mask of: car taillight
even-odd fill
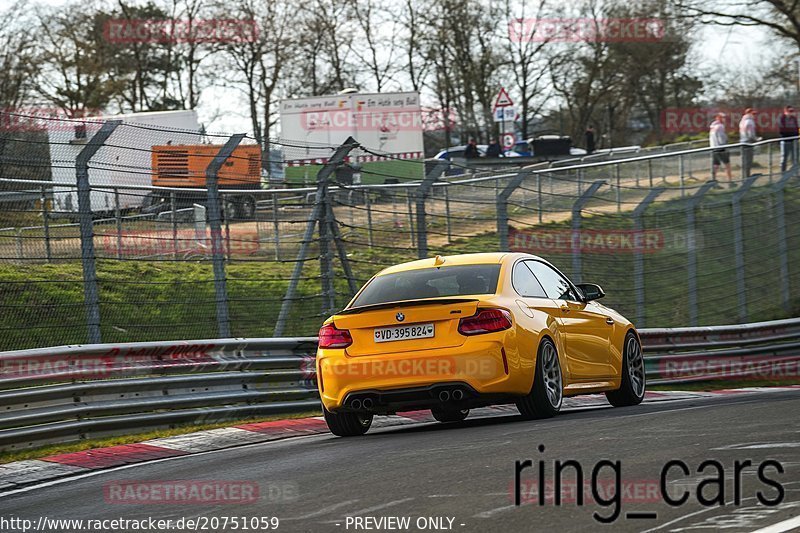
[[[500,309],[489,309],[478,312],[475,316],[463,318],[459,321],[458,332],[466,336],[475,335],[499,331],[509,329],[512,325],[511,315],[508,311]]]
[[[332,324],[326,324],[319,331],[319,348],[345,348],[351,345],[353,341],[349,331],[347,330],[338,329]]]

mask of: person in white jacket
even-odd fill
[[[756,124],[753,108],[747,108],[739,123],[740,143],[753,143],[757,141]],[[753,161],[753,146],[742,146],[742,168],[744,177],[749,177],[751,172]]]
[[[711,123],[709,131],[709,137],[710,147],[714,148],[727,145],[728,141],[724,120],[726,115],[720,112],[715,115],[715,120]],[[716,179],[717,172],[721,164],[725,164],[728,181],[731,188],[733,185],[729,154],[727,149],[721,148],[712,152],[712,179]]]

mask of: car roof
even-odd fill
[[[427,268],[463,265],[492,264],[502,263],[506,259],[521,257],[533,259],[542,259],[534,255],[523,253],[493,252],[486,253],[478,253],[441,256],[444,262],[436,265],[436,257],[423,259],[399,264],[388,267],[378,273],[377,275],[383,275],[412,270]]]

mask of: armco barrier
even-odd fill
[[[221,339],[55,347],[0,353],[0,450],[10,450],[106,435],[123,434],[184,424],[201,424],[257,416],[280,415],[319,409],[314,370],[315,338],[268,338],[264,339]],[[667,384],[724,379],[728,380],[797,378],[800,361],[800,318],[731,326],[639,330],[646,354],[647,377],[650,384]]]

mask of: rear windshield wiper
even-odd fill
[[[463,298],[424,298],[426,299],[408,300],[391,302],[347,308],[335,314],[340,315],[354,314],[365,311],[377,310],[395,307],[405,307],[426,304],[439,304],[444,305],[479,301],[477,299]]]

